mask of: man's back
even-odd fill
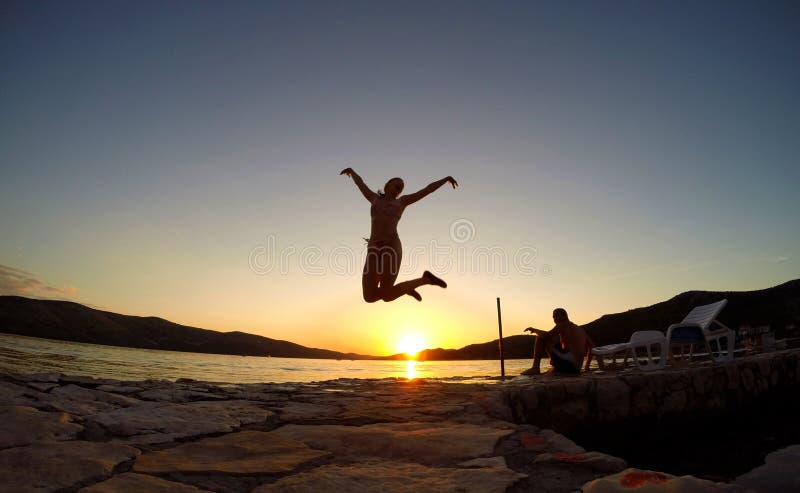
[[[583,328],[568,320],[558,324],[555,328],[559,331],[561,342],[563,346],[569,349],[573,356],[579,367],[583,364],[583,360],[587,350],[587,336]]]

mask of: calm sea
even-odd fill
[[[481,361],[421,362],[357,360],[329,360],[219,355],[116,347],[27,337],[0,333],[0,370],[22,373],[55,372],[72,375],[81,375],[122,380],[166,379],[189,378],[202,381],[234,383],[287,382],[308,382],[347,378],[371,379],[392,378],[422,378],[449,379],[460,382],[491,381],[500,376],[500,361]],[[505,361],[506,376],[515,376],[531,365],[531,359]],[[543,361],[542,369],[547,370],[547,364]]]

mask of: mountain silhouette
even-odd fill
[[[366,359],[366,356],[307,347],[283,340],[278,340],[242,332],[221,332],[182,325],[157,317],[139,317],[98,310],[74,302],[33,299],[15,296],[0,296],[0,332],[36,337],[115,346],[203,353],[326,359]]]
[[[0,296],[0,332],[36,337],[118,346],[218,354],[331,359],[408,359],[405,354],[377,357],[307,347],[294,343],[241,332],[221,332],[182,325],[157,317],[138,317],[94,309],[74,302],[32,299],[18,296]],[[800,327],[800,279],[762,290],[735,292],[688,291],[660,303],[619,313],[605,315],[583,326],[596,345],[627,341],[636,330],[665,330],[672,323],[680,321],[695,306],[711,303],[723,299],[728,299],[728,304],[719,316],[720,321],[736,331],[742,325],[770,325],[778,337],[784,337],[788,326]],[[425,349],[416,356],[420,360],[470,360],[499,358],[498,339],[487,342],[468,345],[459,349]],[[534,335],[513,335],[504,338],[504,357],[508,359],[529,358],[532,354]]]

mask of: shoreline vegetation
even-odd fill
[[[125,315],[94,309],[74,302],[34,299],[16,296],[0,296],[0,332],[49,339],[145,349],[156,349],[198,353],[321,359],[449,361],[498,359],[498,340],[468,345],[458,349],[425,349],[412,358],[403,353],[386,356],[365,355],[307,347],[294,343],[237,331],[223,332],[182,325],[161,318]],[[733,329],[743,326],[769,326],[777,337],[793,336],[800,330],[800,279],[762,290],[735,292],[690,291],[682,293],[664,302],[615,314],[605,315],[583,326],[597,345],[626,341],[637,330],[663,330],[673,321],[682,319],[692,307],[726,298],[730,301],[720,320]],[[530,358],[534,335],[513,335],[504,338],[504,356],[508,359]]]

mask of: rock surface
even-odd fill
[[[723,483],[718,483],[689,476],[678,477],[659,472],[634,469],[628,469],[619,473],[589,482],[583,486],[582,493],[628,493],[632,492],[641,493],[745,493],[749,491],[740,486]]]
[[[229,474],[239,475],[254,474],[269,474],[289,472],[306,462],[330,455],[326,452],[311,449],[301,442],[266,432],[254,431],[237,432],[214,438],[208,438],[178,446],[167,450],[148,453],[140,457],[132,468],[136,472],[154,474],[174,473]]]
[[[518,378],[502,383],[456,383],[428,380],[341,380],[303,384],[215,384],[190,380],[130,382],[55,374],[13,375],[0,373],[0,492],[61,491],[71,492],[140,491],[241,493],[283,491],[344,491],[575,492],[634,491],[638,493],[682,491],[789,491],[798,488],[795,471],[800,458],[800,445],[771,454],[764,465],[728,484],[633,469],[622,470],[626,461],[597,451],[588,451],[562,434],[576,426],[599,426],[635,418],[659,419],[663,415],[723,410],[778,388],[796,390],[800,381],[800,351],[786,351],[727,363],[652,372],[593,373],[579,377],[560,378],[550,375]]]
[[[157,434],[164,434],[166,440],[171,440],[233,431],[247,424],[264,424],[273,416],[272,412],[250,402],[234,400],[225,402],[195,402],[183,404],[156,402],[144,402],[139,405],[126,408],[120,408],[86,416],[87,424],[103,430],[112,435],[121,437],[146,436]]]
[[[764,493],[780,493],[792,491],[800,491],[800,445],[794,445],[766,455],[765,464],[737,478],[733,483]]]
[[[153,476],[131,473],[124,473],[113,477],[106,481],[101,482],[85,488],[80,489],[78,493],[142,493],[147,492],[170,493],[200,493],[209,491],[198,489],[193,486],[166,480]]]
[[[498,440],[511,434],[513,429],[498,429],[469,424],[449,423],[412,423],[382,423],[366,425],[357,427],[333,425],[314,426],[286,425],[276,430],[271,434],[301,441],[316,449],[328,450],[341,457],[360,458],[380,457],[385,459],[415,461],[423,464],[442,465],[454,465],[467,459],[491,455]]]
[[[31,407],[21,406],[0,406],[0,449],[22,446],[37,442],[46,441],[74,440],[79,432],[83,430],[83,426],[73,423],[74,418],[66,413],[56,412],[43,412]]]
[[[14,493],[54,491],[77,486],[81,483],[106,479],[118,464],[135,458],[139,453],[137,449],[122,445],[81,441],[38,443],[23,447],[16,447],[0,451],[0,477],[2,482],[0,490]]]
[[[259,487],[252,493],[304,493],[314,491],[329,491],[355,493],[392,492],[399,493],[434,492],[473,493],[502,493],[524,476],[506,468],[459,469],[445,468],[434,468],[412,463],[390,463],[342,465],[327,465],[308,472],[282,479],[275,483]]]

